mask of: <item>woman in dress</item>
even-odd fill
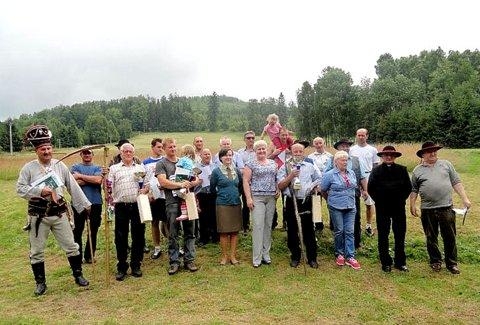
[[[226,265],[229,261],[233,266],[239,263],[236,257],[236,252],[238,240],[238,233],[242,228],[242,220],[240,195],[242,187],[242,177],[240,171],[232,165],[233,150],[222,148],[219,152],[219,158],[221,165],[215,168],[212,172],[210,183],[210,190],[212,194],[216,194],[216,211],[217,229],[220,239],[221,252],[222,256],[220,262],[221,265]],[[230,253],[227,251],[230,243]]]
[[[244,169],[243,183],[247,205],[252,212],[252,221],[253,225],[252,232],[252,247],[253,251],[252,258],[252,263],[255,268],[259,267],[262,263],[267,265],[271,263],[270,252],[271,245],[272,223],[275,210],[276,198],[279,193],[276,180],[277,172],[277,164],[272,160],[267,158],[267,142],[260,140],[254,143],[255,159],[249,161]]]

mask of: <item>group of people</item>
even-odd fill
[[[312,216],[314,196],[321,195],[326,202],[334,238],[334,261],[339,266],[347,265],[355,269],[362,268],[356,258],[356,251],[361,245],[360,205],[363,198],[367,208],[366,235],[373,236],[372,218],[375,206],[379,256],[383,271],[390,273],[393,267],[401,271],[408,271],[405,254],[406,215],[405,204],[409,196],[411,214],[417,217],[416,200],[421,197],[421,217],[432,269],[440,272],[443,260],[438,245],[438,228],[444,241],[446,267],[451,273],[458,274],[455,221],[455,214],[452,209],[452,189],[459,194],[466,208],[471,205],[459,177],[451,163],[437,158],[437,151],[442,147],[426,141],[416,155],[422,160],[409,177],[406,167],[395,163],[395,159],[403,155],[392,146],[385,146],[381,152],[367,143],[368,132],[365,128],[356,131],[356,144],[344,138],[333,144],[337,152],[333,155],[326,150],[324,140],[319,137],[313,139],[314,152],[307,156],[305,150],[308,143],[293,140],[289,131],[278,123],[278,117],[271,116],[263,131],[270,136],[272,146],[262,139],[256,141],[254,131],[244,133],[245,146],[238,151],[233,150],[231,138],[221,137],[218,153],[214,157],[201,136],[194,137],[193,144],[182,147],[182,152],[195,160],[195,172],[187,179],[177,178],[179,158],[176,140],[172,138],[151,140],[151,156],[141,162],[135,155],[135,146],[126,139],[118,143],[119,154],[107,169],[93,164],[93,151],[87,147],[79,153],[82,161],[69,170],[63,162],[52,158],[51,134],[46,126],[31,126],[25,137],[35,148],[37,159],[26,164],[21,170],[17,185],[18,194],[29,201],[27,226],[30,242],[30,259],[36,283],[35,295],[43,295],[46,289],[44,250],[50,229],[69,259],[75,281],[80,287],[89,285],[82,273],[82,263],[94,263],[97,233],[101,222],[102,201],[101,190],[103,186],[114,211],[117,264],[116,280],[121,281],[127,277],[128,269],[133,277],[141,277],[145,243],[145,224],[141,222],[137,197],[140,193],[149,195],[152,217],[152,238],[154,249],[151,258],[156,260],[161,254],[160,236],[162,232],[168,239],[169,276],[176,274],[182,265],[187,271],[196,272],[196,246],[219,242],[221,250],[220,265],[238,264],[237,249],[239,231],[251,231],[253,268],[271,264],[272,229],[277,215],[277,199],[282,200],[291,267],[298,267],[303,257],[310,267],[318,269],[316,230],[323,229],[323,222],[314,223]],[[199,220],[179,219],[185,206],[181,195],[186,192],[195,192]],[[82,237],[85,221],[89,222],[91,234],[83,251]],[[391,227],[395,238],[394,257],[389,255],[389,235]],[[70,193],[73,215],[69,215],[64,193],[66,189]],[[72,232],[70,216],[75,227]]]

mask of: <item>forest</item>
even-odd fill
[[[261,132],[266,116],[271,113],[279,115],[281,123],[294,131],[298,138],[311,139],[316,136],[324,136],[330,143],[341,137],[353,137],[357,128],[366,127],[370,132],[370,140],[384,143],[421,142],[429,139],[452,148],[476,148],[480,139],[480,54],[479,50],[453,51],[446,53],[439,48],[406,57],[395,58],[389,53],[381,54],[375,65],[376,78],[362,80],[359,85],[354,84],[350,74],[338,67],[327,67],[322,70],[314,84],[307,81],[298,86],[296,102],[286,103],[282,92],[276,97],[251,99],[247,102],[214,92],[210,95],[190,97],[173,94],[159,98],[143,95],[106,101],[93,101],[49,108],[32,114],[25,114],[16,119],[0,122],[0,144],[3,150],[9,151],[9,130],[11,125],[14,151],[22,150],[23,133],[30,124],[47,124],[52,131],[54,144],[59,147],[76,147],[86,144],[109,143],[143,132],[215,131],[238,132],[249,130]]]

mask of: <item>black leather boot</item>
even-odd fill
[[[87,286],[89,285],[89,281],[83,277],[81,263],[82,265],[82,260],[81,255],[76,255],[78,256],[72,256],[68,257],[69,262],[72,270],[72,274],[75,280],[75,283],[80,286]]]
[[[39,262],[41,263],[32,264],[32,269],[36,283],[36,287],[34,291],[35,296],[43,295],[45,292],[47,288],[46,284],[45,271],[44,262]]]

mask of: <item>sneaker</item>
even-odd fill
[[[191,271],[189,272],[194,272],[198,271],[198,267],[196,266],[194,262],[188,262],[186,263],[185,263],[184,267],[185,269]]]
[[[431,267],[433,271],[438,272],[440,272],[442,267],[442,264],[438,262],[434,262],[436,263],[433,263],[429,266]]]
[[[188,215],[181,215],[175,219],[177,220],[175,221],[183,221],[188,220]]]
[[[170,265],[168,270],[168,274],[170,275],[173,275],[177,273],[179,270],[179,264],[175,263],[171,264]]]
[[[157,259],[161,256],[162,252],[161,250],[155,249],[153,253],[151,255],[151,259]]]
[[[374,235],[373,232],[372,228],[370,227],[369,227],[365,229],[365,232],[367,236],[372,237]]]
[[[450,265],[452,266],[447,266],[448,271],[449,271],[453,274],[460,274],[460,271],[457,265]]]
[[[122,271],[118,271],[116,274],[116,280],[119,281],[123,281],[126,277],[127,276],[126,272]]]
[[[346,260],[345,263],[347,266],[351,266],[353,269],[357,270],[361,268],[361,267],[358,261],[354,258],[350,258]]]
[[[336,261],[335,261],[338,266],[344,266],[345,264],[345,259],[343,255],[339,255],[336,257]]]
[[[138,268],[133,268],[131,271],[131,275],[138,278],[138,277],[142,277],[143,274],[140,268],[141,267],[136,267]]]
[[[144,253],[149,253],[150,251],[150,249],[146,244],[143,249]]]

